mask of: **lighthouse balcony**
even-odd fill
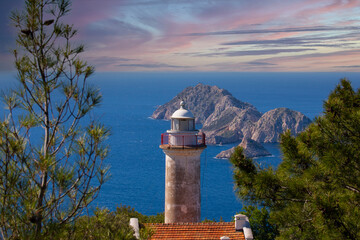
[[[168,149],[172,148],[176,149],[195,148],[202,148],[206,147],[205,140],[205,134],[203,133],[190,134],[187,132],[178,132],[176,133],[165,133],[161,134],[161,148]]]

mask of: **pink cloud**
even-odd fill
[[[356,0],[334,0],[330,1],[318,0],[316,1],[310,0],[303,2],[303,8],[306,8],[295,15],[297,16],[295,17],[302,18],[314,18],[314,16],[320,16],[324,14],[341,11],[342,10],[352,9],[360,6],[360,1]]]

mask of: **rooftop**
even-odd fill
[[[221,237],[226,236],[233,240],[245,240],[243,231],[236,231],[234,227],[234,222],[212,222],[210,223],[185,223],[155,224],[156,223],[145,224],[145,226],[153,229],[154,233],[150,240],[181,240],[210,240],[214,239],[219,240]]]

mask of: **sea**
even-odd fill
[[[235,97],[242,101],[250,103],[263,113],[275,108],[286,107],[303,113],[311,119],[322,115],[322,105],[341,78],[349,79],[355,89],[360,88],[360,73],[348,72],[312,73],[296,72],[272,73],[214,72],[98,72],[92,76],[90,83],[100,88],[103,98],[101,105],[92,113],[92,117],[97,119],[112,130],[108,142],[111,150],[106,162],[110,167],[111,177],[103,186],[97,199],[91,204],[91,208],[99,207],[113,210],[122,205],[130,206],[142,214],[151,215],[164,212],[165,184],[165,155],[159,147],[161,134],[170,128],[170,121],[156,120],[150,118],[154,110],[159,106],[169,101],[185,88],[200,83],[217,86],[226,89]],[[243,203],[236,195],[233,180],[233,168],[227,159],[215,159],[216,154],[239,143],[224,145],[209,145],[201,156],[201,218],[205,219],[230,221],[234,215],[242,210]],[[278,144],[263,144],[273,156],[254,159],[264,167],[271,166],[276,167],[281,161],[281,152]],[[16,73],[0,73],[0,89],[4,91],[15,84]],[[201,124],[196,127],[201,129]]]

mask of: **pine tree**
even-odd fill
[[[100,91],[88,84],[88,79],[95,70],[78,56],[84,51],[84,45],[74,45],[71,40],[77,33],[73,26],[62,22],[62,18],[70,12],[70,2],[66,0],[26,0],[25,11],[12,13],[11,19],[18,32],[17,42],[18,48],[14,52],[19,88],[5,94],[3,99],[8,110],[6,118],[0,124],[0,227],[2,239],[39,239],[46,236],[52,238],[51,233],[77,218],[97,195],[107,176],[108,169],[103,162],[108,152],[108,147],[103,143],[109,134],[107,129],[89,116],[90,111],[100,103],[101,97]]]
[[[324,103],[324,110],[323,115],[317,118],[306,130],[296,137],[292,136],[289,131],[282,135],[281,144],[284,159],[277,169],[271,167],[264,169],[260,168],[253,160],[242,157],[233,158],[234,174],[238,196],[244,200],[267,207],[270,211],[270,220],[278,226],[280,235],[276,239],[360,239],[360,104],[360,90],[354,91],[349,80],[343,79]]]

